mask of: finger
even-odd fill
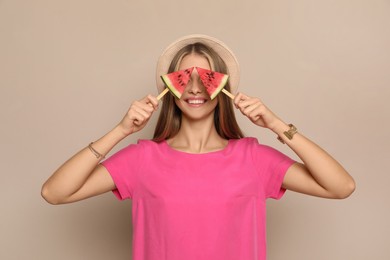
[[[142,110],[146,111],[150,116],[155,110],[155,109],[151,103],[144,103],[140,102],[135,104],[135,108],[137,108],[138,110]]]
[[[148,116],[149,113],[150,115],[153,109],[153,108],[139,101],[134,101],[130,108],[129,109],[128,113],[129,117],[133,116],[133,114],[141,114],[144,116]],[[145,110],[146,108],[146,112]]]
[[[255,104],[262,104],[262,102],[257,98],[249,98],[243,101],[239,102],[238,106],[242,109],[246,109],[244,108],[251,106]]]
[[[243,114],[246,116],[247,116],[255,109],[261,105],[259,102],[253,102],[253,100],[250,102],[246,101],[241,102],[243,103],[245,102],[245,104],[239,104],[239,106],[238,108],[241,112]]]
[[[130,114],[130,119],[132,120],[134,125],[139,126],[143,125],[147,120],[147,118],[141,114],[137,112]]]
[[[133,106],[139,108],[140,110],[144,110],[150,113],[151,114],[156,110],[152,103],[148,103],[149,101],[148,99],[144,99],[140,101],[135,101],[133,104]]]
[[[243,108],[243,113],[248,116],[255,110],[261,107],[262,105],[262,104],[258,102],[254,102],[256,103],[253,103]]]
[[[244,94],[240,93],[240,96],[238,98],[238,102],[235,107],[241,110],[245,109],[245,108],[261,101],[257,98],[250,97]]]
[[[249,98],[250,97],[245,94],[241,92],[238,92],[235,99],[237,99],[239,101],[240,100]]]
[[[145,100],[147,104],[152,106],[154,109],[155,111],[158,107],[159,103],[156,97],[152,95],[148,94],[150,95],[146,96]]]
[[[243,101],[249,98],[249,97],[244,94],[240,92],[236,95],[236,96],[233,102],[234,102],[234,103],[236,107],[237,108],[238,108],[238,104]]]
[[[148,119],[143,118],[139,120],[135,120],[134,119],[133,124],[139,127],[141,127],[146,124],[148,124],[146,123],[150,120]]]
[[[262,106],[259,106],[255,108],[255,109],[248,113],[248,118],[252,121],[256,121],[261,117],[262,117],[264,110]]]
[[[145,104],[140,105],[142,106],[135,107],[132,110],[136,113],[142,115],[143,117],[148,118],[150,117],[152,112],[153,110],[154,109],[150,106]],[[147,106],[145,107],[141,107],[143,106]],[[152,110],[152,111],[148,111],[148,110]]]

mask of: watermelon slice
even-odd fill
[[[197,72],[198,71],[199,76],[209,95],[211,99],[212,101],[224,87],[226,84],[229,76],[225,74],[197,67],[196,68]]]
[[[160,76],[165,84],[171,91],[176,97],[180,99],[183,92],[184,92],[185,88],[189,81],[191,77],[192,72],[194,68],[194,67],[186,69],[178,71],[177,71],[164,75]]]

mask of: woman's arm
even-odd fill
[[[41,192],[43,198],[48,202],[52,204],[60,204],[73,202],[87,198],[115,189],[115,185],[110,175],[105,168],[99,163],[101,158],[98,158],[86,147],[73,156],[57,169],[43,185]],[[145,126],[151,116],[158,106],[158,102],[155,97],[150,95],[141,100],[133,102],[127,113],[116,127],[97,141],[93,143],[93,149],[104,155],[108,153],[113,147],[127,136],[140,130]]]
[[[289,126],[274,114],[257,98],[249,97],[239,92],[234,101],[235,106],[255,124],[269,129],[282,138],[285,143],[296,153],[303,163],[296,163],[290,167],[285,176],[283,183],[284,188],[298,192],[320,197],[340,199],[348,197],[355,189],[355,183],[353,179],[339,163],[320,147],[299,133],[295,134],[290,141],[282,132],[289,130]]]

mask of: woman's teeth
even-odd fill
[[[205,103],[205,100],[188,100],[187,102],[190,104],[201,104]]]

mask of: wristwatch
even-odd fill
[[[283,133],[290,141],[297,132],[298,132],[296,127],[292,124],[287,125],[290,127],[289,130],[288,130],[284,132]],[[279,136],[277,138],[281,143],[285,144],[284,140]]]

